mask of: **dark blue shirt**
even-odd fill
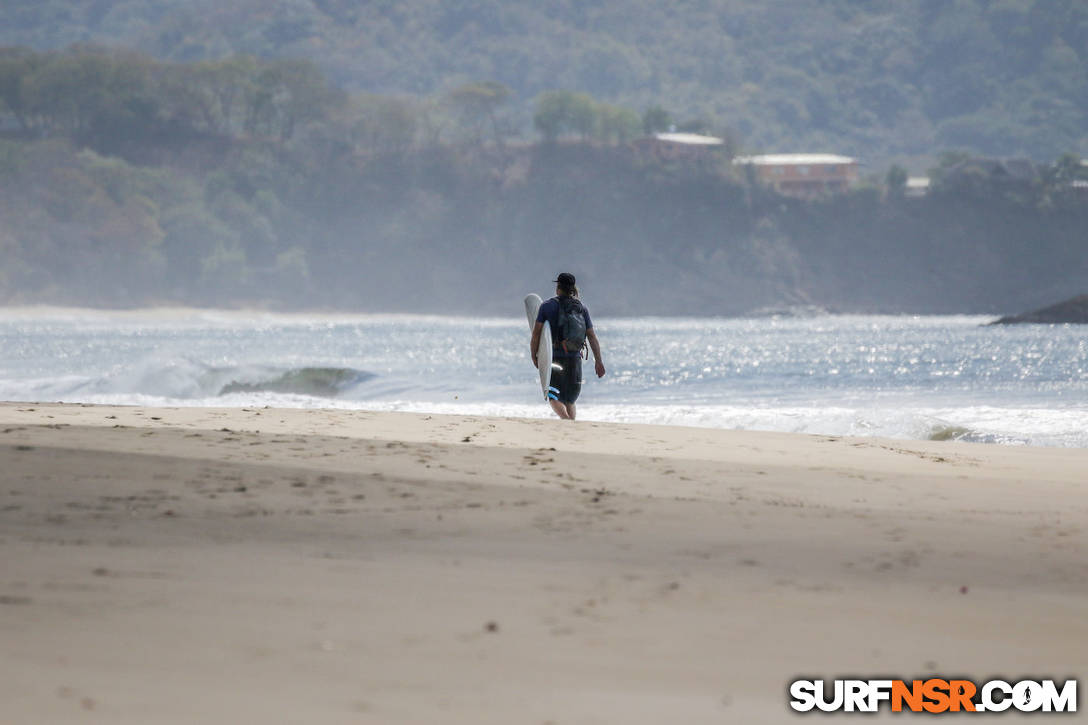
[[[580,351],[567,352],[559,346],[558,322],[560,311],[559,297],[554,297],[541,304],[535,322],[548,322],[553,342],[553,358],[570,358],[580,356]],[[582,308],[587,332],[593,328],[588,308],[583,303]]]

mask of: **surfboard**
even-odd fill
[[[542,329],[537,352],[537,365],[542,392],[545,400],[557,399],[557,391],[550,386],[551,371],[553,366],[552,353],[552,342],[550,325],[545,324]],[[530,293],[525,297],[524,302],[526,314],[530,331],[534,328],[538,312],[542,302],[540,296],[534,293]]]

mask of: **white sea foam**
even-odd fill
[[[598,381],[589,362],[579,417],[588,420],[925,439],[933,437],[1016,444],[1088,447],[1088,348],[1079,329],[1059,326],[981,327],[988,317],[825,316],[808,318],[714,319],[596,319],[610,374]],[[26,308],[0,311],[0,399],[152,405],[291,406],[547,417],[551,412],[539,399],[522,317],[474,319],[403,315],[289,315],[192,310],[92,311]]]

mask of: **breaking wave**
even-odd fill
[[[346,390],[354,387],[375,377],[373,374],[348,368],[330,368],[309,367],[289,370],[275,377],[251,382],[233,380],[222,388],[219,394],[266,392],[306,395],[321,397],[336,397]]]
[[[350,394],[361,385],[375,379],[375,373],[344,367],[309,367],[289,368],[262,365],[210,366],[191,360],[161,361],[148,360],[129,367],[119,367],[102,376],[91,377],[69,376],[19,382],[19,391],[0,388],[0,399],[17,400],[24,399],[49,400],[105,399],[131,396],[188,401],[246,394],[272,393],[323,398],[335,398]]]
[[[578,409],[582,420],[1049,446],[1088,447],[1088,349],[1081,330],[1043,326],[998,329],[979,326],[989,318],[845,316],[779,310],[759,319],[632,318],[599,320],[609,375],[600,380],[590,376]],[[552,414],[540,398],[536,372],[527,355],[528,332],[519,306],[508,319],[401,316],[293,316],[213,311],[167,312],[0,311],[0,400],[167,406],[284,406],[545,417]]]

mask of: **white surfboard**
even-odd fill
[[[550,325],[544,324],[542,329],[537,352],[537,364],[541,388],[545,400],[557,399],[557,391],[550,386],[551,371],[553,367],[552,352],[552,342]],[[524,298],[526,314],[530,331],[534,328],[538,312],[542,302],[541,298],[536,293],[531,293]]]

